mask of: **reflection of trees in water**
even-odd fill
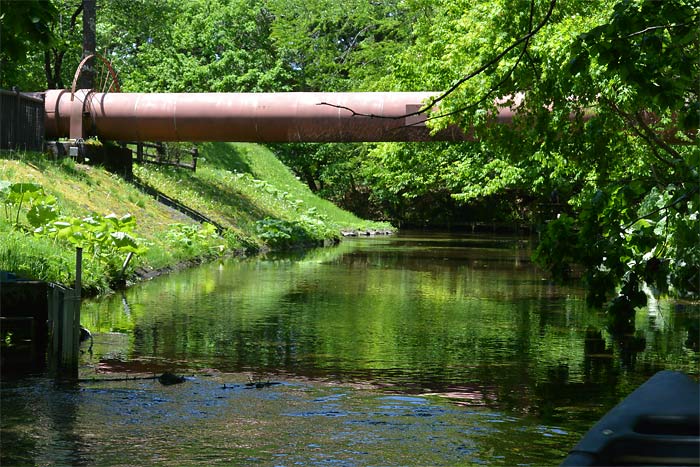
[[[696,319],[689,319],[687,325],[687,338],[685,342],[686,347],[694,352],[700,352],[700,320]]]
[[[621,331],[609,326],[601,312],[587,308],[577,289],[563,288],[541,281],[535,272],[514,273],[513,268],[495,268],[510,253],[506,250],[487,253],[498,261],[483,261],[484,268],[460,262],[443,251],[430,252],[415,244],[404,252],[389,238],[340,246],[327,256],[322,250],[300,261],[283,260],[227,264],[221,268],[209,266],[149,284],[113,305],[123,315],[129,314],[134,325],[131,359],[154,364],[217,368],[223,371],[256,371],[262,374],[280,373],[343,381],[359,381],[410,392],[465,393],[463,404],[487,405],[525,413],[541,413],[554,420],[565,416],[562,408],[596,406],[619,399],[620,392],[641,382],[658,368],[688,365],[687,347],[698,344],[688,337],[688,322],[659,306],[665,320],[642,322],[641,314],[631,317]],[[582,417],[594,420],[587,412]]]
[[[36,465],[37,463],[32,455],[37,450],[38,436],[32,436],[36,429],[35,420],[38,401],[34,401],[30,404],[28,399],[15,396],[14,392],[19,392],[20,388],[9,389],[7,381],[3,381],[2,403],[5,408],[3,412],[3,429],[0,438],[0,465],[6,466],[19,465]],[[15,428],[20,422],[31,426],[25,426],[20,429]],[[5,429],[5,426],[10,426],[14,429]],[[12,412],[6,409],[12,406]]]
[[[6,466],[25,465],[91,465],[84,438],[80,434],[80,389],[77,382],[66,382],[44,379],[39,382],[39,386],[28,389],[34,392],[34,398],[18,393],[27,391],[26,387],[19,386],[27,382],[19,381],[19,385],[13,388],[13,383],[3,382],[2,402],[3,406],[3,428],[0,440],[0,465]]]

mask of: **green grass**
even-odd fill
[[[56,199],[61,214],[80,218],[96,213],[104,216],[111,213],[121,216],[131,214],[138,222],[133,233],[148,249],[147,253],[133,258],[127,271],[159,269],[182,262],[210,258],[240,250],[278,249],[319,243],[338,238],[341,229],[387,229],[389,225],[362,220],[317,197],[303,184],[266,147],[250,144],[207,143],[200,145],[201,159],[196,173],[182,169],[165,168],[152,165],[134,166],[134,172],[141,180],[189,207],[201,212],[226,228],[225,234],[219,236],[180,213],[158,202],[127,181],[98,167],[77,164],[68,159],[54,161],[49,155],[30,153],[3,153],[0,157],[0,180],[37,183]],[[14,227],[2,209],[3,201],[0,194],[0,269],[15,272],[25,277],[70,284],[74,281],[74,247],[65,241],[33,236],[25,217],[20,218],[20,228]],[[102,292],[115,282],[114,264],[121,264],[122,258],[111,258],[111,268],[88,255],[84,260],[84,288],[89,292]]]
[[[246,173],[257,180],[264,180],[282,193],[288,193],[288,200],[302,200],[302,206],[308,208],[315,208],[321,216],[325,216],[335,229],[391,229],[389,223],[378,223],[361,219],[349,212],[339,208],[329,201],[320,198],[311,192],[307,185],[299,181],[289,168],[279,161],[273,153],[267,148],[258,144],[240,143],[205,143],[200,146],[200,153],[205,160],[204,165],[212,171],[214,177],[231,172]],[[247,188],[247,195],[254,198],[259,191],[258,186],[254,184]],[[288,207],[282,203],[283,209]],[[246,189],[241,183],[242,190]]]
[[[201,146],[201,153],[206,159],[209,166],[218,171],[231,171],[248,174],[258,180],[263,180],[283,192],[289,193],[290,198],[302,201],[307,207],[315,207],[321,214],[325,215],[335,223],[348,228],[359,228],[363,226],[377,226],[377,223],[367,222],[323,199],[319,198],[310,191],[308,187],[297,179],[288,167],[282,164],[268,148],[255,144],[237,143],[208,143]],[[254,194],[257,187],[253,185],[252,190]]]
[[[234,230],[252,233],[256,241],[261,241],[260,235],[255,235],[256,229],[264,218],[291,222],[298,221],[301,216],[323,222],[328,231],[337,234],[342,229],[390,229],[388,224],[365,221],[316,196],[302,183],[265,147],[253,144],[215,143],[200,144],[201,161],[196,173],[186,173],[180,170],[149,165],[135,168],[135,173],[148,184],[183,203],[202,212],[214,220]]]
[[[196,251],[189,245],[180,245],[167,241],[167,234],[173,224],[196,224],[195,222],[155,201],[121,178],[99,168],[76,164],[70,160],[52,161],[45,155],[30,153],[10,153],[0,160],[0,180],[37,183],[57,199],[57,205],[62,215],[82,218],[95,213],[102,215],[114,213],[119,217],[129,213],[137,219],[137,225],[134,233],[148,248],[148,253],[134,258],[127,272],[133,273],[136,267],[147,270],[162,268],[194,257],[210,255],[211,245],[194,244],[201,249]],[[22,209],[19,228],[14,228],[4,210],[4,203],[0,195],[0,270],[12,271],[26,278],[57,282],[69,285],[74,283],[75,259],[74,246],[65,241],[34,236],[26,220],[26,206]],[[86,293],[98,293],[106,291],[117,279],[107,265],[90,255],[84,255],[83,282]],[[113,263],[121,265],[125,258],[113,258]]]

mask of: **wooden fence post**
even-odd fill
[[[76,247],[76,267],[75,284],[74,289],[77,295],[77,298],[80,299],[82,290],[82,257],[83,249],[80,247]]]
[[[48,302],[48,317],[51,341],[49,351],[50,371],[56,377],[61,378],[76,379],[78,375],[80,326],[81,287],[82,271],[82,248],[76,248],[76,280],[74,289],[64,288],[57,284],[52,284]]]
[[[60,323],[59,319],[60,315],[60,292],[56,284],[49,284],[48,295],[48,320],[49,342],[48,348],[49,368],[53,374],[56,370],[56,366],[60,352],[60,340],[58,337],[60,334]]]

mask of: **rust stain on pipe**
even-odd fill
[[[402,117],[419,109],[436,93],[415,92],[379,93],[194,93],[187,94],[143,93],[91,93],[79,90],[75,96],[83,106],[83,136],[97,136],[106,140],[161,141],[317,142],[355,142],[465,140],[466,136],[458,128],[451,128],[431,136],[423,115]],[[71,131],[71,93],[66,91],[52,90],[46,92],[46,137],[67,137]]]

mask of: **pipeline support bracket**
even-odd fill
[[[69,138],[76,142],[84,139],[85,135],[84,136],[83,120],[86,104],[90,91],[91,90],[79,90],[71,95],[70,120]]]

